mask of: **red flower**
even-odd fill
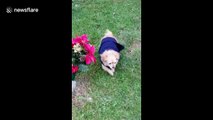
[[[95,47],[91,45],[90,49],[88,50],[88,54],[94,55],[95,53]]]
[[[87,55],[85,57],[86,64],[91,64],[91,62],[92,62],[96,63],[96,59],[94,55],[95,51],[95,47],[89,44],[85,44],[84,47],[85,51],[86,49]]]
[[[94,54],[95,52],[95,47],[89,44],[85,44],[83,45],[85,50],[88,54]]]
[[[73,46],[74,45],[78,43],[83,46],[83,45],[88,43],[89,41],[86,34],[81,35],[83,36],[77,36],[76,38],[72,39],[72,48]]]
[[[74,45],[81,42],[81,38],[77,36],[77,37],[72,39],[72,48],[73,46]]]
[[[89,42],[88,38],[86,34],[83,34],[81,37],[82,41],[80,42],[84,43],[88,43]]]
[[[96,63],[96,59],[94,55],[95,53],[95,46],[91,46],[93,45],[89,44],[89,42],[88,38],[86,34],[81,35],[83,36],[77,36],[77,37],[72,39],[72,49],[74,45],[79,44],[83,47],[86,54],[85,56],[84,52],[81,56],[77,56],[81,58],[76,58],[79,59],[82,63],[84,60],[87,65],[92,63],[92,62]],[[72,65],[72,72],[74,73],[78,71],[79,70],[75,70],[79,68],[77,68]]]
[[[76,66],[72,65],[72,74],[76,73],[78,70],[78,66]]]
[[[92,63],[92,62],[96,63],[96,59],[94,55],[88,54],[87,54],[85,58],[86,63],[87,65]]]

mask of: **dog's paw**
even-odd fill
[[[114,71],[116,71],[114,69],[112,70],[109,69],[103,65],[102,66],[103,70],[107,72],[112,76],[114,75]]]
[[[114,72],[110,71],[107,72],[112,76],[114,75]]]
[[[115,71],[115,69],[110,70],[114,73]]]

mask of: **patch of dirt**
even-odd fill
[[[84,77],[79,77],[81,78],[76,77],[76,83],[77,81],[76,87],[72,94],[72,105],[73,105],[79,108],[83,107],[87,102],[91,102],[92,100],[92,99],[89,95],[88,93],[90,89],[89,88],[89,81],[87,77],[86,76]]]
[[[134,50],[139,48],[140,50],[141,48],[141,41],[137,41],[133,42],[133,44],[129,47],[128,52],[129,54],[130,52],[130,54],[134,52]]]

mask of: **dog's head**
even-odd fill
[[[101,55],[101,59],[103,63],[105,66],[109,66],[111,69],[115,69],[120,57],[120,54],[118,52],[114,51],[107,51]]]

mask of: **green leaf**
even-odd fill
[[[72,81],[75,80],[75,74],[72,74]]]
[[[79,64],[79,71],[84,72],[88,71],[88,66],[83,64]]]

